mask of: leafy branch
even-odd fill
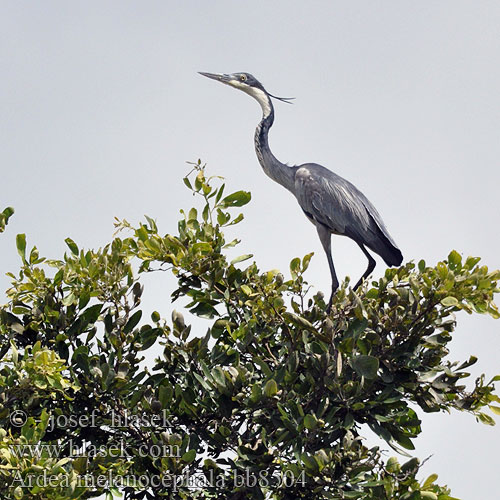
[[[0,457],[0,490],[16,498],[88,498],[105,493],[112,499],[121,490],[128,499],[159,498],[205,498],[430,499],[451,500],[449,488],[437,484],[435,473],[422,482],[416,478],[421,464],[414,456],[401,465],[396,457],[385,461],[379,448],[366,448],[360,431],[365,424],[399,453],[408,455],[422,429],[419,413],[456,410],[471,413],[479,422],[494,425],[492,414],[500,412],[495,386],[500,376],[481,376],[467,388],[468,368],[478,360],[473,356],[464,362],[450,361],[448,348],[460,311],[500,317],[493,298],[499,290],[500,271],[490,271],[477,257],[463,258],[456,250],[432,267],[423,261],[385,270],[384,276],[353,291],[346,280],[334,297],[330,314],[321,291],[314,293],[305,279],[312,254],[292,259],[288,278],[277,270],[261,271],[248,254],[229,261],[227,253],[239,240],[225,241],[224,229],[243,220],[243,213],[232,214],[251,200],[247,191],[226,192],[222,178],[206,175],[205,166],[198,160],[183,182],[202,205],[182,211],[176,230],[162,235],[155,220],[147,216],[137,227],[124,220],[115,222],[119,234],[100,250],[84,250],[68,237],[68,250],[62,259],[45,260],[34,247],[28,252],[25,235],[18,235],[17,244],[22,263],[8,293],[9,303],[0,309],[0,420],[5,433],[0,435],[5,451],[25,439],[63,450],[57,468],[51,460],[22,460],[4,451]],[[141,308],[143,274],[168,270],[178,280],[171,299],[188,298],[187,312],[206,321],[201,333],[176,310],[168,321],[156,310],[146,319]],[[98,476],[104,472],[122,478],[127,475],[177,480],[145,488],[129,482],[90,487],[77,483],[82,475]],[[59,486],[30,489],[18,488],[10,473],[14,468],[22,478],[56,469]],[[63,416],[80,418],[95,414],[93,425],[57,426],[49,429],[46,419]],[[71,443],[103,450],[102,454],[74,458],[67,451]],[[182,480],[199,473],[210,483],[193,491]],[[19,427],[8,418],[18,410],[32,418]],[[32,369],[41,353],[49,362],[41,375]],[[159,355],[153,364],[146,363],[144,354],[153,349]],[[163,446],[172,452],[162,454],[140,452]],[[112,424],[116,414],[128,422],[120,427]],[[128,453],[116,456],[117,444]],[[71,484],[62,486],[69,475]]]

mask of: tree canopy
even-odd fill
[[[494,302],[500,271],[489,271],[477,257],[463,258],[456,250],[435,265],[411,262],[386,270],[384,276],[353,291],[346,280],[336,294],[329,314],[323,293],[312,293],[305,277],[312,254],[292,259],[287,276],[276,270],[262,271],[248,254],[229,261],[226,251],[239,243],[225,240],[224,229],[244,219],[239,209],[250,201],[250,192],[240,191],[226,194],[222,179],[208,176],[200,161],[184,179],[185,186],[200,199],[196,207],[183,211],[176,230],[163,236],[152,217],[136,226],[124,220],[116,220],[117,233],[111,242],[99,250],[83,249],[68,237],[68,250],[62,259],[44,259],[35,248],[28,249],[25,235],[17,235],[17,246],[22,262],[19,272],[9,274],[12,281],[7,304],[0,308],[0,492],[3,497],[19,499],[84,499],[106,494],[106,498],[151,499],[225,498],[230,499],[452,499],[449,488],[438,483],[436,474],[417,479],[421,460],[410,455],[421,429],[421,412],[466,411],[482,423],[493,425],[492,413],[500,413],[500,399],[493,390],[500,376],[480,377],[467,387],[468,368],[478,360],[473,356],[463,361],[450,360],[448,346],[456,327],[456,312],[500,315]],[[140,307],[146,273],[172,271],[177,281],[171,300],[188,299],[186,310],[207,322],[204,331],[194,330],[181,312],[174,311],[170,319],[155,311],[147,319]],[[368,447],[363,437],[372,431],[400,456],[387,458],[379,447]],[[2,231],[13,209],[6,209],[0,218]],[[151,351],[160,354],[152,365],[143,356]]]

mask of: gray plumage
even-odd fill
[[[330,308],[334,294],[339,285],[331,254],[331,234],[345,235],[355,241],[368,259],[368,267],[354,288],[358,287],[369,275],[375,267],[375,261],[366,248],[381,256],[388,266],[401,265],[403,256],[391,237],[378,212],[366,197],[353,184],[322,166],[314,163],[309,163],[298,166],[287,166],[276,159],[269,148],[268,134],[274,120],[274,109],[271,101],[271,97],[287,102],[290,98],[281,98],[270,95],[253,76],[247,73],[222,74],[200,73],[204,76],[221,82],[243,91],[255,98],[261,105],[263,116],[255,131],[255,148],[258,159],[265,173],[292,193],[307,217],[315,225],[328,260],[332,281],[332,292],[329,303]]]

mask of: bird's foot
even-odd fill
[[[364,280],[365,279],[361,278],[359,280],[353,288],[353,291],[355,291],[360,287]]]
[[[326,310],[326,313],[329,314],[330,314],[332,306],[334,294],[335,294],[335,291],[332,291]]]

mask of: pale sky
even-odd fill
[[[254,196],[237,234],[244,240],[237,253],[253,253],[260,268],[287,270],[290,259],[315,251],[308,278],[316,288],[329,292],[328,266],[313,226],[306,219],[292,196],[264,175],[253,151],[253,133],[261,112],[257,103],[244,94],[199,76],[196,71],[253,73],[272,94],[297,97],[294,106],[275,103],[276,120],[270,135],[271,148],[280,160],[292,164],[317,161],[356,184],[377,207],[406,260],[423,258],[433,264],[455,249],[464,255],[478,255],[490,268],[500,268],[498,191],[500,183],[500,3],[495,0],[421,2],[409,1],[210,1],[0,1],[0,134],[1,187],[0,210],[11,204],[17,210],[5,234],[0,235],[0,289],[8,288],[5,272],[17,270],[19,262],[15,247],[15,234],[23,232],[45,257],[58,258],[65,249],[64,238],[69,236],[84,247],[99,247],[110,241],[115,216],[137,222],[146,214],[157,219],[162,232],[175,232],[180,207],[191,207],[192,199],[180,180],[189,169],[185,162],[200,158],[208,164],[208,173],[226,176],[228,188],[250,190]],[[440,482],[449,484],[455,497],[494,500],[498,470],[499,429],[477,424],[471,415],[420,414],[424,427],[415,454],[421,458],[434,455],[423,470],[440,474]],[[450,357],[460,361],[475,353],[480,360],[472,373],[500,374],[500,323],[488,318],[461,314]],[[349,275],[356,281],[366,267],[366,259],[351,241],[336,236],[331,244],[339,278]],[[162,274],[149,282],[144,307],[169,316],[173,281]],[[375,277],[384,272],[384,263],[378,258]]]

